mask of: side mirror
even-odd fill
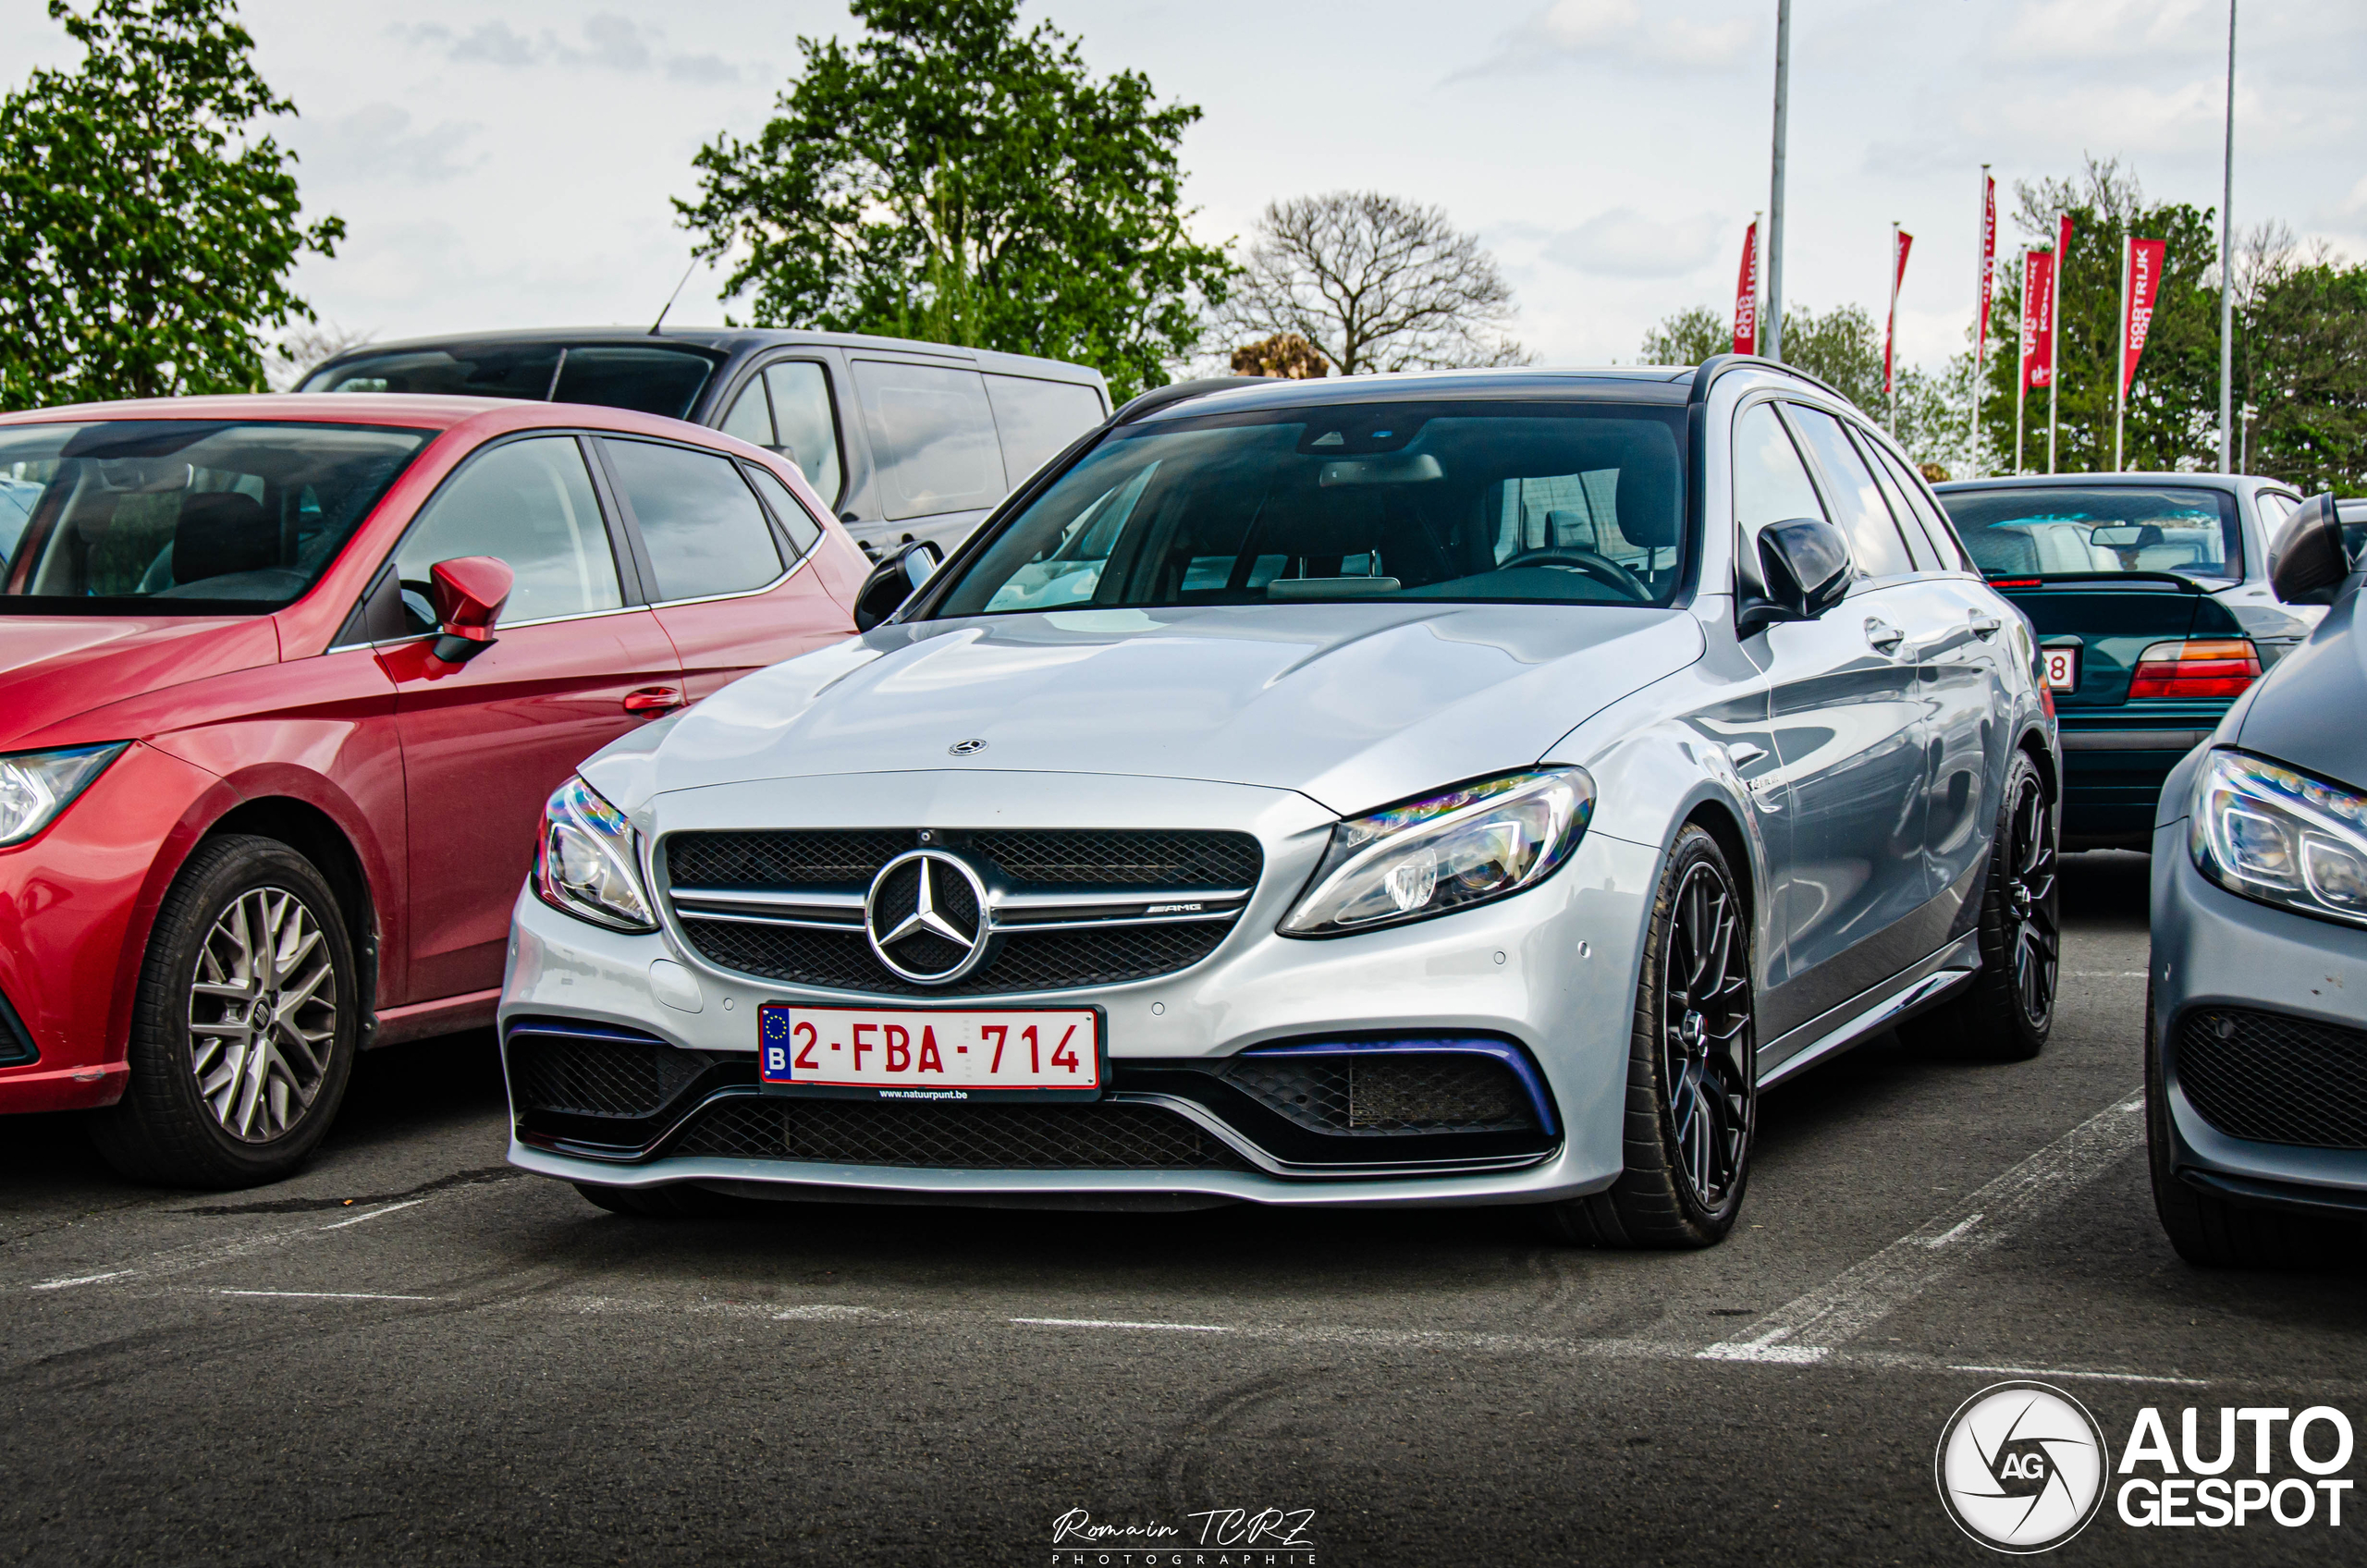
[[[1773,623],[1816,619],[1842,601],[1851,582],[1851,559],[1847,541],[1839,529],[1822,519],[1801,518],[1772,523],[1760,530],[1758,539],[1759,573],[1764,596],[1746,599],[1737,613],[1737,635],[1747,637]]]
[[[2270,581],[2278,599],[2290,604],[2327,604],[2336,589],[2350,573],[2351,565],[2335,496],[2325,492],[2305,502],[2283,527],[2270,551]]]
[[[433,649],[434,658],[456,667],[469,661],[495,643],[494,629],[514,584],[514,574],[504,561],[492,557],[455,557],[431,567],[431,594],[440,633]]]
[[[853,617],[857,631],[867,631],[890,618],[914,592],[931,578],[944,558],[941,549],[931,541],[918,541],[906,545],[872,571],[856,595]]]

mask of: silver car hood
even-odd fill
[[[674,719],[628,737],[584,766],[586,779],[630,813],[658,793],[761,779],[957,767],[1198,779],[1297,790],[1342,815],[1367,809],[1443,784],[1527,766],[1589,715],[1698,659],[1705,645],[1697,621],[1685,610],[1519,605],[1447,606],[1397,603],[1065,611],[889,627],[746,677]]]

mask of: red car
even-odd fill
[[[512,901],[527,873],[544,801],[593,750],[754,669],[843,637],[869,564],[789,462],[720,433],[620,410],[486,399],[337,395],[202,398],[83,406],[0,417],[0,1112],[92,1108],[100,1146],[128,1174],[218,1187],[269,1180],[296,1167],[327,1129],[359,1049],[494,1021]]]

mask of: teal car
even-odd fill
[[[2029,477],[1959,482],[1935,487],[1960,537],[1992,585],[2030,618],[2060,729],[2065,771],[2063,844],[2067,849],[2147,846],[2163,782],[2185,753],[2206,738],[2236,698],[2313,628],[2323,609],[2279,603],[2268,584],[2268,545],[2300,498],[2278,482],[2243,475],[2149,473]]]

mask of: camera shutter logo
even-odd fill
[[[2103,1501],[2110,1457],[2100,1426],[2076,1399],[2046,1384],[2016,1380],[1985,1389],[1960,1406],[1944,1427],[1935,1456],[1935,1474],[1942,1501],[1956,1524],[1979,1543],[2004,1553],[2027,1554],[2046,1551],[2072,1538],[2091,1521]]]

